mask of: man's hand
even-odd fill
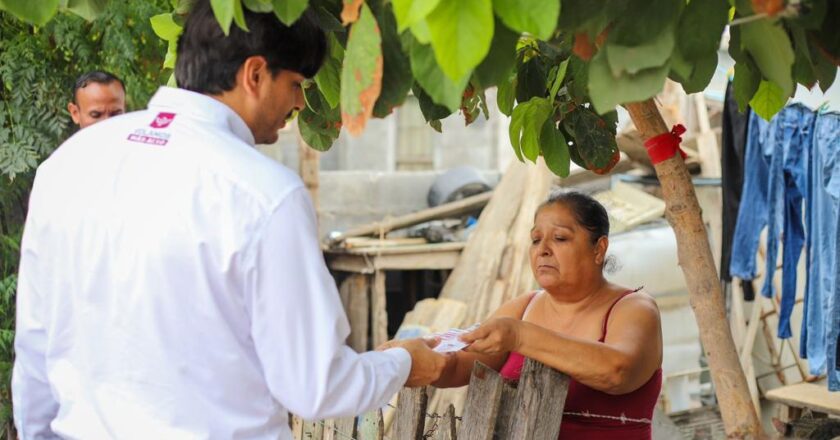
[[[394,340],[386,342],[377,348],[377,350],[382,350],[399,347],[408,351],[412,359],[411,370],[404,386],[411,387],[419,387],[428,385],[438,380],[447,364],[447,356],[431,350],[441,341],[437,338],[430,339],[422,338],[402,340]]]
[[[490,319],[475,330],[460,337],[463,342],[470,344],[465,351],[489,355],[493,355],[505,353],[518,350],[520,346],[520,330],[522,325],[522,321],[514,318],[503,317]]]

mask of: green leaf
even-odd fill
[[[320,26],[327,34],[334,33],[344,33],[345,29],[339,19],[328,10],[322,6],[318,6],[320,7],[314,8],[316,20]]]
[[[659,32],[657,36],[647,42],[632,46],[626,46],[611,42],[608,42],[605,48],[607,59],[613,74],[617,76],[626,71],[631,74],[635,74],[644,69],[663,66],[671,55],[674,49],[675,43],[673,24],[669,23],[663,31]]]
[[[341,109],[343,125],[352,135],[358,135],[364,130],[367,120],[371,117],[374,105],[381,91],[383,68],[383,62],[380,31],[375,19],[369,7],[362,3],[359,19],[352,25],[348,39],[341,75]]]
[[[814,64],[815,73],[821,90],[825,93],[833,84],[837,75],[837,66],[828,59],[819,49],[812,46],[810,49],[811,54],[811,58]]]
[[[262,13],[266,13],[274,11],[274,7],[271,0],[242,0],[242,2],[246,8],[252,11]]]
[[[320,91],[331,109],[336,108],[340,102],[341,80],[341,65],[344,58],[344,50],[334,33],[327,33],[328,53],[322,66],[318,71],[314,79]]]
[[[535,162],[540,153],[540,137],[543,125],[549,117],[553,114],[554,108],[550,101],[546,98],[539,98],[535,97],[527,102],[519,104],[515,109],[514,107],[509,133],[511,143],[517,156],[521,161],[523,156]]]
[[[545,40],[549,39],[555,30],[560,12],[560,0],[493,0],[493,8],[502,21],[508,27],[517,31],[530,33],[540,39]]]
[[[669,70],[669,65],[644,70],[634,75],[625,73],[617,77],[612,74],[603,51],[599,51],[589,64],[588,79],[588,89],[591,97],[591,101],[598,113],[603,113],[614,110],[616,106],[625,103],[642,101],[655,95],[662,90],[664,82]]]
[[[468,74],[456,82],[449,79],[438,66],[432,48],[414,41],[410,49],[411,69],[414,77],[435,103],[445,106],[451,111],[457,110],[460,106],[463,92],[469,80]]]
[[[736,101],[740,112],[744,112],[747,106],[759,87],[761,80],[760,75],[755,68],[752,68],[748,62],[737,62],[734,67],[733,90]]]
[[[416,23],[425,19],[433,9],[438,6],[440,0],[392,0],[394,12],[398,26],[397,31],[401,33]]]
[[[589,101],[588,92],[588,64],[576,56],[572,56],[570,59],[570,83],[567,82],[568,86],[568,90],[575,103],[581,104]]]
[[[341,120],[340,112],[336,109],[330,109],[329,105],[326,101],[324,96],[315,88],[310,88],[305,91],[307,105],[300,113],[298,117],[298,125],[301,136],[307,145],[320,151],[327,151],[333,144],[340,134]]]
[[[791,95],[794,89],[794,85],[792,77],[792,67],[795,57],[790,39],[779,23],[773,23],[769,20],[763,19],[743,24],[741,31],[741,43],[743,48],[749,52],[764,77],[776,83],[781,89],[785,95]]]
[[[297,21],[306,9],[308,5],[308,0],[273,0],[275,14],[282,23],[290,27],[295,21]]]
[[[457,82],[462,78],[469,75],[474,68],[482,61],[489,51],[494,28],[493,10],[491,0],[449,0],[441,2],[427,17],[435,57],[443,72],[452,80]]]
[[[59,0],[0,0],[0,6],[13,15],[22,20],[38,26],[44,26],[55,14],[59,5]]]
[[[165,13],[153,16],[150,19],[151,26],[156,35],[160,38],[167,41],[176,41],[182,31],[182,27],[175,22],[171,13]]]
[[[517,83],[516,96],[517,101],[521,103],[528,101],[534,97],[545,97],[547,90],[546,79],[548,75],[548,70],[540,57],[535,57],[520,66],[517,73],[518,79]]]
[[[241,30],[247,31],[249,30],[244,16],[244,11],[240,0],[234,0],[234,21]]]
[[[500,82],[497,89],[497,104],[501,113],[507,116],[511,116],[515,99],[515,92],[517,85],[517,76],[514,74],[509,74],[508,80]]]
[[[385,4],[371,3],[376,6],[374,12],[380,27],[382,35],[382,48],[384,64],[381,93],[375,104],[373,113],[375,117],[382,118],[391,113],[394,108],[400,106],[405,100],[413,82],[411,75],[410,60],[402,50],[394,16],[391,10],[391,4]]]
[[[489,52],[482,62],[476,68],[474,74],[476,80],[482,88],[488,88],[499,84],[507,78],[516,61],[515,55],[517,42],[519,38],[519,34],[510,30],[499,21],[497,20],[495,24],[495,30]]]
[[[164,68],[174,69],[176,64],[177,56],[177,40],[169,40],[168,45],[167,52],[163,64]]]
[[[803,85],[810,89],[817,80],[810,54],[806,37],[804,30],[798,27],[793,27],[792,34],[794,38],[795,58],[793,69],[793,77],[794,81]]]
[[[575,138],[577,142],[579,154],[590,170],[603,169],[609,166],[618,149],[615,137],[615,126],[610,127],[606,121],[589,109],[580,106],[575,109],[574,126]]]
[[[92,21],[101,15],[105,10],[107,6],[108,0],[68,0],[65,8],[88,21]]]
[[[750,107],[761,117],[768,121],[783,108],[787,100],[788,95],[778,85],[771,81],[762,80],[755,95],[750,102]]]
[[[623,14],[618,16],[608,38],[610,44],[631,47],[637,46],[658,38],[662,32],[673,32],[672,24],[675,22],[681,11],[684,3],[680,1],[668,0],[630,0]]]
[[[618,16],[624,13],[629,0],[601,0],[597,1],[587,0],[562,0],[562,12],[560,15],[558,25],[560,29],[571,32],[587,32],[593,37],[599,33]]]
[[[718,56],[716,51],[711,52],[698,58],[691,64],[687,64],[688,70],[687,76],[683,76],[684,74],[681,67],[686,62],[682,57],[681,52],[678,48],[674,53],[671,59],[671,78],[681,83],[685,92],[688,94],[702,92],[708,85],[716,70],[718,63]]]
[[[730,7],[727,0],[691,0],[681,16],[677,30],[677,41],[681,51],[687,59],[695,59],[711,52],[716,52],[720,44],[721,37],[728,20],[728,14]]]
[[[555,175],[563,178],[568,177],[570,170],[570,158],[569,147],[565,138],[552,119],[548,119],[543,125],[541,135],[541,150],[547,166]]]
[[[425,92],[419,84],[415,82],[412,86],[412,92],[417,99],[422,113],[426,122],[431,123],[447,117],[452,114],[452,111],[443,106],[434,103],[430,96]]]
[[[210,0],[213,12],[225,35],[229,34],[230,27],[233,20],[235,6],[233,5],[239,2],[239,0]]]
[[[420,20],[412,25],[410,29],[416,40],[424,44],[430,44],[432,38],[430,29],[426,20]]]
[[[553,103],[559,90],[562,83],[565,78],[569,62],[569,59],[566,59],[558,66],[555,72],[554,78],[550,89],[549,96],[552,103]]]

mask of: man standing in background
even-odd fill
[[[66,105],[74,123],[81,128],[85,128],[93,124],[118,115],[124,114],[126,109],[125,102],[125,88],[123,82],[113,74],[102,71],[91,71],[80,76],[74,84],[72,101]]]

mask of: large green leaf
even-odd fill
[[[497,85],[506,80],[516,61],[515,52],[519,34],[510,30],[499,21],[497,20],[495,24],[495,30],[492,41],[490,51],[484,59],[476,68],[474,74],[476,80],[481,87],[488,88]]]
[[[750,107],[761,117],[768,121],[780,110],[783,108],[789,96],[774,82],[762,80],[755,95],[750,102]]]
[[[298,117],[298,125],[301,136],[306,144],[320,151],[327,151],[333,144],[335,140],[339,137],[341,124],[341,115],[337,108],[331,109],[321,93],[312,86],[305,91],[307,105],[300,113]]]
[[[457,81],[466,76],[482,61],[489,51],[494,30],[493,10],[491,0],[449,0],[441,2],[428,16],[427,20],[431,36],[431,42],[434,49],[435,57],[443,72],[453,81]]]
[[[440,3],[440,0],[392,0],[392,4],[398,27],[400,33],[407,29],[419,21],[423,21],[436,6]]]
[[[591,170],[608,171],[618,151],[615,135],[615,125],[611,125],[588,108],[578,106],[570,116],[574,123],[574,134],[580,156],[586,164],[586,168]]]
[[[243,5],[248,9],[255,12],[264,13],[273,12],[274,8],[272,0],[242,0]]]
[[[811,57],[814,64],[814,69],[820,89],[826,93],[834,82],[837,75],[838,67],[827,58],[819,49],[812,46],[810,49]]]
[[[177,40],[183,28],[175,22],[171,13],[165,13],[163,14],[156,15],[150,18],[150,23],[153,30],[158,37],[164,40],[169,41]]]
[[[676,47],[670,60],[671,71],[668,77],[682,84],[684,91],[689,94],[702,92],[708,85],[713,76],[718,64],[718,58],[717,51],[709,52],[691,61],[686,60],[683,56],[680,48]]]
[[[752,57],[764,77],[776,83],[780,88],[785,96],[790,96],[795,88],[792,77],[792,67],[795,57],[790,38],[780,24],[764,19],[743,24],[741,31],[741,45]]]
[[[569,146],[565,138],[552,119],[548,119],[543,125],[541,135],[541,150],[547,166],[555,175],[563,178],[568,177],[570,170],[570,157]]]
[[[589,34],[593,37],[599,33],[617,17],[623,13],[627,6],[629,0],[562,0],[562,12],[560,15],[558,25],[562,30],[573,32],[585,32]]]
[[[468,74],[456,82],[451,80],[445,75],[436,62],[432,48],[415,40],[410,49],[411,70],[414,77],[435,103],[445,106],[452,112],[460,108],[463,92],[469,80]]]
[[[588,92],[588,63],[573,55],[570,59],[569,71],[570,83],[567,82],[568,90],[572,98],[578,105],[589,101]]]
[[[811,59],[806,36],[804,30],[795,26],[792,30],[792,34],[794,38],[795,58],[793,69],[793,78],[795,82],[805,85],[809,89],[813,86],[817,79],[813,63]]]
[[[618,16],[612,29],[609,34],[609,43],[617,45],[631,47],[637,46],[657,38],[661,32],[672,32],[673,28],[669,26],[676,20],[680,13],[684,3],[680,1],[668,0],[630,0],[623,14]]]
[[[635,74],[642,70],[654,67],[659,67],[665,64],[674,50],[675,40],[673,24],[668,22],[665,29],[660,32],[650,40],[633,46],[626,46],[609,41],[605,48],[607,59],[613,74],[617,76],[626,71],[631,74]]]
[[[748,61],[744,61],[735,64],[734,69],[733,88],[733,92],[740,111],[744,112],[753,96],[755,95],[761,81],[761,77],[756,68],[752,67]]]
[[[548,71],[543,60],[539,57],[534,57],[523,64],[519,66],[517,74],[518,78],[516,90],[516,100],[521,103],[528,101],[534,97],[544,97],[548,89],[547,81]]]
[[[308,6],[308,0],[273,0],[274,10],[275,14],[281,22],[289,26],[293,24],[301,16]]]
[[[534,162],[535,162],[540,153],[540,139],[543,125],[553,113],[554,108],[550,101],[546,98],[535,97],[525,103],[521,103],[514,108],[509,129],[509,134],[512,146],[518,158],[522,161],[524,156]]]
[[[341,65],[344,58],[344,50],[334,33],[327,33],[328,52],[323,64],[317,73],[314,79],[318,87],[330,108],[335,108],[339,105],[341,96]]]
[[[370,3],[376,6],[374,12],[382,33],[382,46],[384,65],[381,93],[375,104],[373,115],[381,119],[391,113],[394,108],[402,104],[405,100],[413,82],[412,78],[409,57],[401,50],[400,37],[397,31],[396,24],[390,3],[386,4]]]
[[[681,16],[677,30],[677,43],[683,55],[688,59],[692,60],[712,52],[716,52],[719,46],[722,34],[728,20],[729,4],[727,0],[691,0]]]
[[[68,0],[67,2],[66,9],[83,18],[86,20],[91,21],[99,17],[102,12],[104,12],[107,6],[108,0]]]
[[[244,11],[243,6],[240,0],[234,0],[234,21],[241,30],[249,31],[244,15]]]
[[[602,50],[592,60],[589,64],[588,79],[588,88],[592,103],[599,114],[614,110],[616,106],[625,103],[642,101],[656,95],[662,88],[669,69],[669,65],[644,70],[634,75],[626,73],[619,76],[613,76],[604,54]]]
[[[543,40],[550,38],[555,29],[560,11],[560,0],[493,0],[493,7],[496,13],[505,25],[517,31],[529,33]]]
[[[22,20],[38,26],[42,26],[48,22],[55,14],[61,1],[57,0],[0,0],[0,9],[4,9],[12,14]]]
[[[383,70],[383,62],[380,31],[372,12],[366,4],[362,4],[359,19],[352,25],[348,39],[341,75],[341,109],[343,125],[352,135],[358,135],[364,130],[367,120],[371,117],[374,105],[380,93]]]
[[[212,9],[217,20],[225,34],[225,35],[229,35],[230,27],[234,17],[235,4],[240,2],[238,0],[210,0]]]

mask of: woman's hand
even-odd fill
[[[523,323],[521,320],[507,317],[501,317],[488,320],[477,329],[460,337],[462,341],[470,344],[465,351],[489,355],[494,355],[506,353],[513,351],[518,351],[521,346],[520,336]]]

